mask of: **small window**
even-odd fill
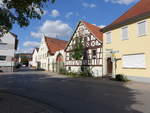
[[[96,59],[96,54],[97,54],[96,50],[92,50],[92,58],[95,59]]]
[[[72,60],[72,53],[69,53],[69,60]]]
[[[6,60],[6,56],[0,56],[0,61],[5,61]]]
[[[122,40],[128,40],[128,27],[123,27],[122,30]]]
[[[111,32],[107,32],[109,33],[106,33],[106,41],[107,43],[111,43],[112,41]]]
[[[146,21],[141,21],[143,22],[139,22],[138,25],[138,36],[141,36],[146,35]]]

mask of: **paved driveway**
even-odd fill
[[[82,79],[68,78],[51,73],[47,72],[33,71],[26,71],[24,72],[19,72],[17,73],[0,75],[0,89],[2,90],[6,90],[17,95],[18,95],[31,99],[35,100],[39,102],[44,103],[64,113],[150,113],[150,86],[149,84],[145,84],[133,83],[133,82],[126,84],[121,83],[107,80],[97,79],[92,79],[86,78]]]

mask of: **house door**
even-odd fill
[[[107,62],[107,74],[112,74],[113,66],[113,64],[110,57],[109,59],[108,57]]]

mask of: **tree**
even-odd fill
[[[29,25],[30,23],[30,19],[41,19],[41,17],[44,12],[44,10],[43,9],[45,4],[49,2],[53,3],[56,1],[54,0],[2,0],[2,3],[0,0],[0,35],[4,35],[2,34],[6,33],[12,29],[14,24],[18,24],[21,27],[25,27]]]
[[[73,58],[76,60],[79,60],[83,57],[84,53],[84,47],[82,42],[82,38],[78,37],[76,37],[75,40],[75,44],[73,48],[72,57]]]

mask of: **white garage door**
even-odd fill
[[[135,55],[124,55],[122,59],[123,61],[123,67],[126,68],[146,68],[145,59],[145,54],[137,54]]]

